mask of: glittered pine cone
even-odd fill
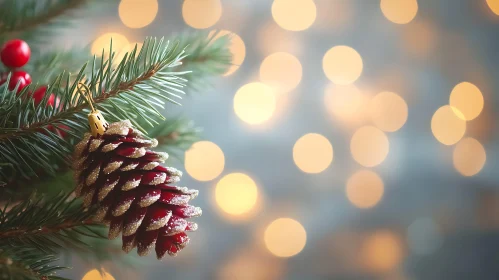
[[[123,250],[127,253],[137,246],[139,255],[146,255],[154,246],[158,259],[162,259],[166,253],[173,256],[188,244],[189,239],[185,232],[197,230],[197,224],[186,220],[191,217],[200,216],[202,212],[199,207],[190,206],[188,202],[197,196],[198,191],[172,185],[180,180],[181,172],[174,168],[159,165],[168,158],[168,154],[147,150],[157,145],[157,139],[147,139],[126,120],[111,124],[104,134],[94,137],[88,132],[81,142],[75,146],[74,163],[75,177],[77,184],[75,194],[83,198],[85,208],[96,204],[98,208],[95,219],[110,223],[109,238],[114,239],[122,232]]]

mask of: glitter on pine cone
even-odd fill
[[[160,166],[168,157],[168,153],[156,152],[148,150],[157,145],[157,139],[147,139],[126,120],[111,124],[104,134],[94,137],[88,132],[81,142],[75,146],[74,163],[75,177],[78,185],[75,191],[77,196],[83,197],[84,206],[99,205],[95,219],[110,223],[109,238],[114,239],[122,233],[123,250],[128,253],[137,246],[139,255],[143,256],[147,254],[154,247],[159,260],[167,253],[174,256],[190,242],[186,232],[197,230],[197,224],[185,219],[200,216],[202,212],[199,207],[190,206],[188,202],[197,196],[198,191],[172,185],[180,180],[181,172],[174,168]]]

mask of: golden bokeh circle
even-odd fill
[[[266,57],[261,64],[260,69],[260,80],[264,83],[274,88],[276,93],[287,92],[297,87],[301,80],[302,76],[302,66],[299,60],[294,56],[285,52],[277,52]]]
[[[284,29],[292,31],[301,31],[306,29],[310,27],[314,22],[316,18],[317,11],[316,10],[316,6],[313,0],[274,0],[271,8],[273,17],[276,23]]]
[[[410,22],[414,19],[417,14],[418,10],[418,4],[417,0],[380,0],[380,7],[383,14],[387,19],[394,23],[399,24],[406,24]]]
[[[389,132],[393,132],[398,130],[404,125],[407,120],[408,116],[408,107],[404,99],[395,93],[391,92],[381,92],[372,98],[369,103],[368,112],[371,119],[375,126],[384,131]]]
[[[98,56],[102,55],[102,51],[104,50],[104,55],[105,57],[109,55],[111,40],[112,39],[113,52],[118,54],[124,49],[128,48],[129,42],[127,38],[123,35],[115,32],[110,32],[112,33],[107,33],[100,35],[97,39],[93,41],[91,49],[91,54]]]
[[[212,142],[208,141],[200,141],[193,144],[185,153],[185,160],[184,164],[187,172],[191,177],[199,181],[209,181],[214,179],[220,175],[223,171],[225,163],[224,153],[219,146]]]
[[[298,168],[304,172],[309,173],[319,173],[325,170],[331,163],[333,159],[333,147],[327,138],[319,134],[313,133],[309,133],[299,138],[296,142],[293,148],[293,159]]]
[[[473,138],[469,137],[463,139],[457,143],[454,149],[453,154],[453,164],[456,170],[464,176],[471,176],[475,175],[481,171],[484,166],[486,162],[486,152],[482,144],[477,140]]]
[[[264,241],[267,248],[273,255],[280,257],[291,257],[301,252],[306,244],[306,232],[303,226],[296,220],[289,218],[280,218],[275,220],[265,229],[264,236]]]
[[[228,35],[230,41],[228,46],[232,56],[231,59],[231,65],[224,75],[227,76],[232,74],[241,66],[244,61],[246,54],[246,49],[245,44],[241,37],[235,33],[227,30],[220,30],[213,39],[214,40],[220,37]],[[215,31],[211,31],[209,37],[213,35]]]
[[[372,167],[380,164],[384,161],[388,154],[389,150],[389,142],[387,137],[384,132],[377,128],[373,126],[364,126],[356,130],[351,139],[350,144],[350,149],[353,157],[355,161],[362,165],[366,167]]]
[[[248,175],[241,173],[233,173],[223,176],[215,187],[215,197],[217,205],[226,213],[237,216],[245,214],[251,211],[255,207],[258,196],[258,192],[256,184]]]
[[[260,246],[255,246],[253,243],[245,246],[240,246],[232,253],[227,256],[221,265],[218,266],[217,280],[235,280],[235,275],[237,275],[237,280],[274,280],[281,279],[285,273],[285,264],[280,259],[273,256],[262,250]]]
[[[121,0],[118,10],[119,12],[119,16],[124,25],[130,28],[142,28],[148,25],[153,22],[157,14],[158,10],[158,4],[157,0]]]
[[[448,105],[446,105],[439,108],[434,114],[431,121],[431,129],[433,134],[437,140],[443,144],[448,145],[452,145],[456,143],[464,136],[466,129],[466,122],[463,115],[457,109],[452,107]]]
[[[96,269],[94,269],[89,271],[83,276],[82,280],[115,280],[115,278],[109,273],[103,270],[102,273],[98,270]]]
[[[499,15],[499,0],[486,0],[487,5],[494,14]]]
[[[329,80],[336,84],[343,85],[351,84],[357,80],[360,76],[362,72],[363,68],[363,63],[362,58],[358,52],[354,49],[348,46],[342,46],[336,46],[327,51],[323,58],[323,69],[325,74]]]
[[[324,102],[329,113],[339,120],[347,124],[351,124],[358,123],[364,120],[369,98],[354,85],[336,85],[332,83],[325,88]]]
[[[276,108],[276,99],[275,95],[270,87],[262,83],[254,82],[242,86],[236,93],[234,97],[234,110],[236,114],[240,119],[249,124],[254,125],[262,124],[271,118]]]
[[[182,15],[185,22],[190,26],[197,29],[205,29],[210,27],[217,23],[220,18],[222,14],[222,4],[220,0],[184,0],[182,7]]]
[[[368,269],[377,273],[385,273],[391,271],[399,265],[403,259],[404,251],[402,247],[402,242],[399,236],[396,235],[390,231],[386,230],[380,230],[373,233],[365,239],[362,245],[361,252],[362,258]]]
[[[451,93],[449,100],[449,104],[454,108],[460,111],[465,120],[472,120],[479,116],[483,109],[484,105],[484,99],[482,94],[479,88],[473,84],[468,82],[461,82],[454,87]]]
[[[373,207],[379,203],[382,198],[384,191],[384,184],[380,176],[374,172],[369,170],[362,170],[355,173],[348,179],[346,189],[346,194],[349,201],[355,206],[359,208],[369,208]]]

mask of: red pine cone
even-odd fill
[[[84,206],[98,205],[96,219],[110,223],[109,238],[114,239],[122,232],[123,250],[127,253],[137,246],[139,255],[146,255],[155,246],[157,258],[161,259],[167,253],[173,256],[186,246],[189,240],[185,231],[193,231],[197,230],[197,224],[186,220],[191,217],[200,216],[202,212],[199,207],[190,206],[187,202],[197,196],[198,191],[170,185],[179,181],[182,173],[174,168],[161,166],[159,162],[164,162],[169,155],[165,153],[151,151],[146,149],[157,146],[157,139],[148,140],[126,120],[111,124],[103,136],[94,137],[87,133],[83,139],[75,148],[74,167],[77,184],[76,195],[84,198]]]

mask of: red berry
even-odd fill
[[[52,93],[49,97],[47,104],[47,105],[52,106],[54,106],[55,99],[55,95],[53,94]],[[56,103],[59,103],[59,99],[58,102]]]
[[[54,94],[51,94],[49,97],[47,104],[47,105],[51,106],[55,106],[54,105],[58,108],[59,108],[59,112],[60,111],[63,109],[60,103],[60,98],[58,97],[56,98]]]
[[[34,94],[33,92],[33,97],[35,105],[39,105],[42,101],[46,93],[48,87],[46,86],[42,86],[35,90]],[[56,98],[54,94],[51,94],[48,99],[47,101],[47,105],[50,106],[55,106],[59,107],[60,103],[60,98]],[[62,109],[62,108],[63,107],[59,108]]]
[[[38,105],[42,100],[45,95],[47,88],[47,86],[42,86],[35,90],[32,97],[33,97],[35,105]]]
[[[4,65],[11,68],[16,68],[24,66],[28,62],[30,58],[31,51],[28,45],[25,41],[17,39],[8,41],[4,44],[0,52],[0,58]]]
[[[8,86],[9,90],[14,90],[14,89],[19,81],[19,87],[17,91],[18,94],[24,87],[25,87],[30,84],[31,84],[31,79],[30,75],[26,72],[19,70],[17,70],[12,73],[10,81]],[[8,74],[4,74],[0,75],[0,85],[1,85],[6,82]]]

